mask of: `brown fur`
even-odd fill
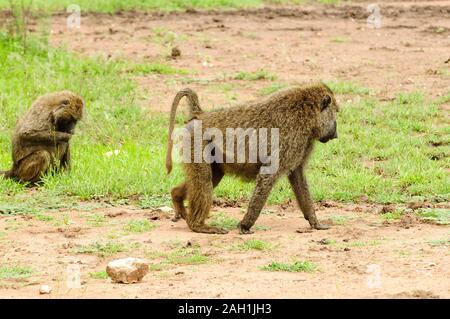
[[[172,159],[171,153],[172,154],[173,143],[172,136],[174,128],[175,122],[176,113],[180,100],[184,97],[188,98],[189,111],[188,116],[188,121],[197,118],[197,116],[203,112],[200,107],[199,100],[197,94],[192,90],[187,88],[178,92],[175,97],[172,104],[170,118],[169,129],[168,150],[166,158],[166,168],[169,174],[171,172],[173,164]]]
[[[5,178],[12,178],[22,182],[37,183],[50,168],[62,168],[66,169],[70,168],[70,147],[69,142],[74,132],[75,126],[82,117],[83,113],[84,104],[81,98],[72,92],[67,91],[63,91],[39,97],[33,104],[27,113],[19,120],[14,133],[12,141],[12,150],[13,166],[11,170],[3,173]]]
[[[337,137],[336,128],[336,114],[338,107],[332,91],[325,85],[321,83],[311,85],[295,87],[278,92],[267,98],[232,108],[213,112],[198,114],[196,118],[202,121],[202,132],[208,128],[217,128],[223,132],[224,138],[226,128],[279,128],[279,168],[276,174],[260,174],[261,162],[251,163],[247,160],[243,163],[205,163],[187,163],[183,164],[186,177],[186,182],[172,189],[171,193],[176,213],[175,219],[182,217],[186,220],[190,229],[196,232],[211,233],[226,233],[225,230],[205,224],[212,204],[212,192],[226,172],[250,180],[256,180],[256,186],[249,204],[247,213],[239,224],[240,234],[251,233],[250,229],[256,221],[272,188],[279,177],[287,175],[299,205],[305,217],[314,229],[325,229],[329,227],[319,223],[316,216],[304,172],[305,167],[314,145],[315,139],[324,142]],[[189,213],[187,213],[183,203],[186,198],[189,202]],[[171,168],[171,147],[167,156]],[[171,119],[174,115],[176,108],[172,108]],[[203,140],[203,147],[210,142]],[[187,124],[188,130],[192,123]],[[174,124],[171,120],[171,130]]]

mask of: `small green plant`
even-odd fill
[[[55,218],[52,216],[50,216],[45,214],[39,213],[37,213],[33,215],[33,218],[37,219],[37,220],[46,222],[49,221],[53,221]]]
[[[167,265],[163,263],[158,263],[154,264],[150,264],[149,266],[149,270],[152,271],[161,271],[165,269],[166,269]]]
[[[273,244],[264,241],[259,239],[252,239],[234,244],[233,247],[234,249],[242,251],[257,250],[261,251],[274,249],[273,248]]]
[[[330,40],[330,41],[334,43],[343,43],[347,41],[347,39],[343,37],[335,37]]]
[[[85,254],[91,254],[96,255],[100,257],[105,257],[113,255],[117,253],[125,251],[128,249],[124,244],[120,243],[113,242],[109,241],[111,242],[103,243],[95,242],[88,245],[84,245],[79,247],[75,250],[76,253]]]
[[[341,215],[334,215],[330,216],[330,218],[333,222],[333,224],[338,225],[343,225],[345,224],[352,219],[353,219],[353,217]]]
[[[264,70],[258,70],[260,71],[252,72],[243,72],[245,71],[240,72],[236,75],[235,75],[234,79],[239,80],[251,81],[262,80],[269,80],[271,81],[276,80],[276,76],[269,73],[268,71]]]
[[[212,217],[210,223],[211,226],[222,228],[227,230],[231,230],[236,229],[239,222],[239,220],[228,216],[224,213],[223,212],[219,212]]]
[[[381,215],[381,218],[384,220],[388,221],[393,220],[397,220],[401,219],[404,213],[404,210],[400,209],[396,209],[396,210],[392,212],[388,212]]]
[[[431,240],[427,242],[432,246],[450,246],[450,239],[439,239],[437,240]]]
[[[147,196],[141,199],[138,204],[139,208],[144,209],[155,208],[163,206],[168,206],[172,204],[171,198],[168,196],[161,195],[157,196],[158,195],[153,195],[151,196]]]
[[[256,231],[266,231],[270,230],[270,227],[262,225],[255,225],[254,228]]]
[[[262,270],[271,271],[297,272],[311,272],[316,271],[317,267],[314,263],[307,261],[298,261],[293,263],[289,263],[273,262],[266,266],[262,266]]]
[[[99,271],[95,272],[91,272],[89,273],[89,277],[95,279],[99,279],[103,280],[108,279],[108,275],[106,271]]]
[[[184,75],[189,73],[187,70],[179,69],[174,68],[169,65],[160,63],[147,63],[145,64],[136,64],[130,68],[127,69],[128,72],[132,74],[139,75],[145,75],[154,73],[158,74],[167,75],[181,74]]]
[[[279,83],[275,83],[268,86],[261,88],[258,92],[259,95],[266,96],[274,93],[286,87],[288,85]]]
[[[33,272],[32,268],[25,266],[14,266],[10,265],[8,266],[4,266],[0,267],[0,279],[25,279],[30,277]]]
[[[92,226],[97,227],[99,227],[104,226],[104,225],[107,221],[106,217],[102,214],[91,214],[88,218],[88,219],[87,223]]]
[[[434,208],[436,209],[426,209],[420,210],[417,214],[419,217],[421,219],[428,222],[437,224],[442,225],[446,225],[450,224],[450,210],[442,208],[443,209]]]
[[[124,227],[125,232],[136,233],[142,233],[150,231],[157,226],[145,219],[141,219],[143,220],[132,220],[127,223]]]
[[[361,95],[370,93],[370,89],[361,86],[355,83],[351,82],[342,81],[338,82],[329,81],[325,81],[325,84],[330,87],[331,90],[336,94],[361,94]]]
[[[196,246],[192,247],[185,247],[177,249],[171,253],[167,255],[167,262],[172,264],[183,265],[194,265],[207,263],[209,260],[209,258],[201,253],[200,247]]]

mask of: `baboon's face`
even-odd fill
[[[55,127],[57,131],[62,132],[73,134],[75,127],[77,123],[81,118],[83,114],[84,103],[80,98],[74,95],[66,94],[68,95],[62,95],[60,99],[58,99],[56,107],[53,113]]]
[[[329,141],[338,137],[337,130],[336,115],[338,108],[335,99],[331,96],[327,94],[323,99],[320,106],[321,110],[321,131],[319,139],[320,142],[325,143]]]

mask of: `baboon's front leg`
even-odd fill
[[[319,223],[315,213],[313,202],[310,194],[306,178],[304,172],[303,167],[300,166],[291,173],[288,177],[296,198],[298,204],[300,208],[303,213],[306,220],[308,220],[312,228],[320,230],[328,229],[331,227],[328,225]]]
[[[239,224],[238,227],[240,234],[249,234],[254,233],[250,229],[255,223],[259,216],[262,209],[263,208],[277,178],[275,175],[259,174],[256,180],[256,186],[253,192],[253,194],[248,207],[247,213]]]
[[[173,204],[175,212],[175,214],[171,221],[176,222],[182,218],[186,220],[187,213],[186,209],[184,205],[184,201],[187,197],[187,187],[186,182],[172,189],[171,194]],[[223,171],[220,168],[213,164],[212,166],[212,175],[213,189],[219,184],[222,179],[224,175]]]

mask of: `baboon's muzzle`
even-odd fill
[[[325,143],[333,139],[334,139],[338,138],[337,127],[336,121],[333,126],[333,130],[330,131],[330,133],[323,137],[319,139],[320,142]]]

